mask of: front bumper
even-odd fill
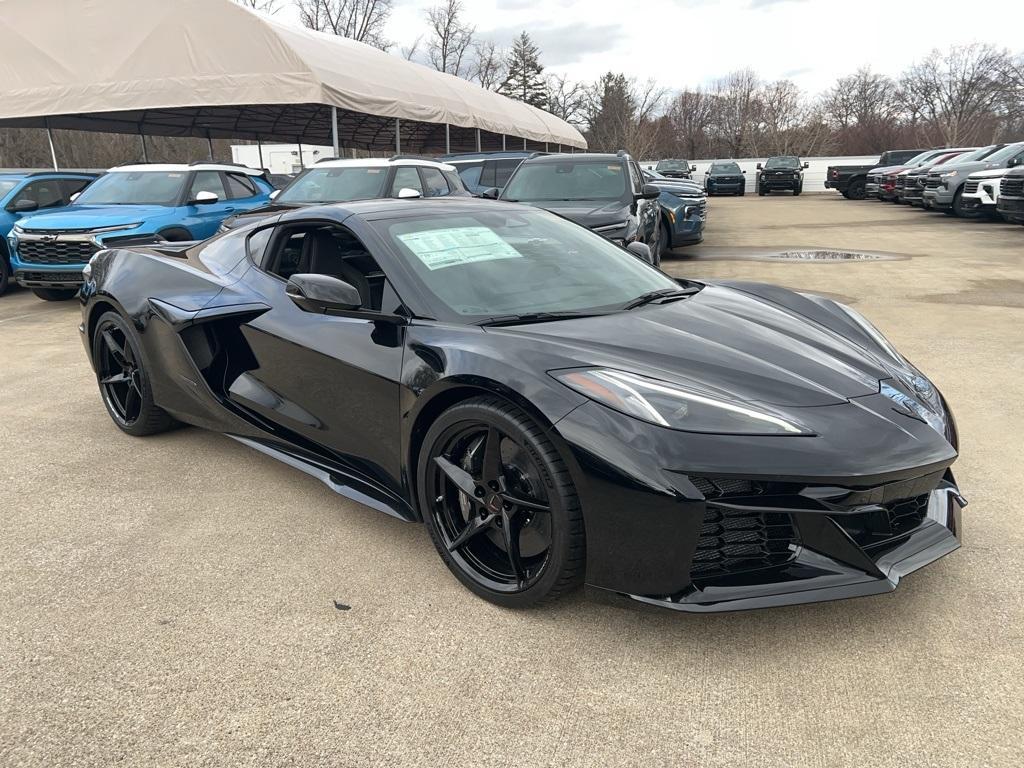
[[[801,179],[793,177],[772,177],[770,176],[759,179],[759,184],[760,188],[767,191],[776,190],[793,190],[797,188],[801,185]]]
[[[953,190],[948,190],[940,186],[937,188],[934,187],[926,188],[923,195],[923,203],[926,208],[943,209],[951,208],[954,195]]]
[[[1024,198],[1002,196],[998,199],[997,206],[997,212],[1012,221],[1024,221]]]

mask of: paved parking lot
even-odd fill
[[[1024,470],[1024,227],[958,220],[875,202],[851,202],[832,194],[714,199],[706,244],[682,251],[665,266],[674,274],[764,280],[839,297],[862,311],[941,386],[959,418],[963,455],[954,467],[967,498],[965,548],[907,579],[893,595],[721,616],[691,616],[651,610],[589,592],[539,611],[509,612],[476,599],[448,574],[424,531],[337,497],[320,483],[221,436],[189,428],[142,441],[124,436],[107,420],[78,339],[76,305],[47,304],[20,290],[0,298],[0,429],[3,529],[0,539],[0,766],[178,765],[663,766],[1020,766],[1024,760],[1024,516],[1019,496]],[[822,263],[759,261],[749,257],[790,248],[860,249],[909,259]]]

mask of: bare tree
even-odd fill
[[[596,151],[614,151],[625,148],[635,157],[647,157],[659,143],[660,126],[656,116],[666,92],[652,80],[640,84],[620,73],[606,73],[590,90],[587,108],[588,142]]]
[[[393,0],[295,0],[301,22],[308,28],[352,39],[383,50],[387,50],[394,44],[384,36],[384,29],[392,11]]]
[[[427,45],[427,53],[430,64],[437,70],[458,76],[464,76],[469,66],[467,54],[472,45],[475,29],[464,22],[461,17],[463,9],[461,0],[448,0],[427,10],[429,34]]]
[[[277,13],[280,10],[279,5],[280,0],[235,0],[240,4],[251,9],[272,15]]]
[[[900,79],[900,89],[906,107],[925,122],[948,147],[991,140],[998,127],[994,116],[1007,95],[1007,84],[1001,77],[1012,65],[1008,54],[989,45],[973,44],[951,48],[945,52],[934,50],[923,60],[912,65]]]
[[[416,59],[422,40],[422,34],[417,36],[413,42],[408,46],[402,46],[400,49],[400,53],[403,58],[408,61],[412,61]]]
[[[713,92],[715,107],[712,117],[712,123],[727,154],[733,157],[742,157],[744,152],[748,150],[752,136],[760,119],[760,104],[758,93],[762,85],[760,79],[752,69],[734,71],[713,84]]]
[[[669,107],[668,116],[677,143],[686,157],[692,159],[713,154],[709,150],[708,128],[711,124],[716,105],[712,96],[699,87],[693,90],[685,90],[676,96]]]
[[[839,78],[834,86],[823,95],[822,108],[826,120],[833,125],[846,151],[858,154],[880,152],[892,147],[898,141],[908,117],[903,100],[895,83],[887,76],[872,72],[869,68],[861,68],[852,75]]]
[[[478,42],[473,44],[473,58],[469,68],[469,79],[477,83],[482,87],[488,90],[497,90],[504,81],[507,74],[507,67],[505,61],[505,52],[498,47],[494,41],[488,40]]]
[[[547,111],[553,115],[575,125],[579,125],[584,122],[588,98],[587,87],[581,83],[569,81],[566,76],[554,74],[547,77],[547,86],[548,98]]]

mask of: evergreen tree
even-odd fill
[[[507,60],[508,74],[499,89],[501,94],[545,110],[548,104],[547,84],[543,72],[543,67],[539,61],[540,51],[524,30],[513,44]]]

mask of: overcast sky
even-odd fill
[[[766,79],[789,78],[812,94],[829,87],[837,78],[869,63],[875,71],[895,75],[933,48],[979,41],[1024,52],[1024,0],[988,0],[970,3],[953,0],[464,0],[467,20],[476,26],[478,35],[506,45],[525,28],[541,48],[542,62],[549,70],[591,82],[606,71],[619,71],[640,79],[654,78],[672,90],[708,83],[731,70],[750,66]],[[401,45],[407,45],[424,32],[425,11],[439,0],[396,0],[387,36]],[[294,18],[288,10],[281,17]]]

